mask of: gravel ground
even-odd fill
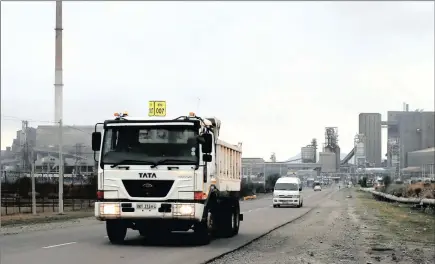
[[[291,263],[296,264],[327,264],[336,263],[351,264],[360,263],[364,264],[375,263],[389,264],[394,263],[420,264],[433,263],[433,257],[435,246],[434,242],[428,245],[425,240],[425,247],[420,246],[416,248],[415,245],[403,239],[403,234],[392,229],[381,221],[389,221],[385,215],[379,214],[379,210],[367,210],[367,206],[379,206],[380,202],[374,205],[370,204],[373,200],[363,199],[359,193],[352,189],[342,189],[330,198],[326,198],[320,205],[304,217],[273,232],[244,248],[209,263],[218,264],[244,263],[269,264]],[[385,246],[386,238],[377,236],[385,227],[394,232],[387,238],[389,247]],[[406,229],[406,222],[401,222],[401,229]],[[289,207],[276,210],[295,210]],[[389,203],[382,206],[391,206]]]

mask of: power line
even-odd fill
[[[26,119],[14,116],[2,115],[1,114],[2,120],[14,120],[22,122],[22,121],[26,120],[27,122],[40,123],[49,123],[54,125],[59,123],[58,122],[43,120]],[[74,126],[68,125],[63,125],[63,127],[65,127],[79,131],[90,135],[92,134],[88,132]]]
[[[1,114],[2,119],[10,120],[14,120],[21,121],[25,120],[29,122],[33,122],[46,123],[56,124],[57,123],[53,121],[41,120],[27,119],[14,116],[2,115]]]

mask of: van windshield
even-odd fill
[[[293,183],[276,183],[275,188],[275,190],[282,190],[293,191],[297,191],[299,190],[298,185],[299,184]]]

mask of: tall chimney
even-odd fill
[[[63,80],[62,57],[62,29],[63,31],[62,24],[62,0],[56,0],[56,16],[55,39],[55,82],[54,86],[55,90],[55,113],[54,120],[58,124],[62,118],[63,120]]]

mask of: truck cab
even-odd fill
[[[98,152],[98,182],[97,201],[95,205],[95,216],[98,220],[106,222],[106,230],[111,243],[123,243],[128,228],[139,231],[142,236],[161,236],[173,231],[187,231],[192,228],[200,240],[207,245],[215,232],[229,236],[237,234],[239,223],[243,218],[240,212],[238,198],[240,187],[229,184],[225,178],[218,182],[217,163],[219,159],[218,145],[219,124],[214,120],[203,119],[192,114],[172,119],[159,119],[131,118],[125,113],[115,114],[115,118],[98,124],[103,126],[102,132],[95,131],[92,136],[92,146],[94,151]]]

